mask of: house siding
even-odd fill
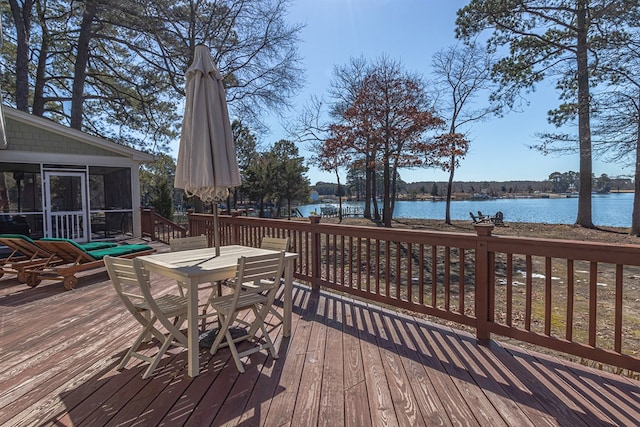
[[[20,122],[7,117],[6,122],[7,139],[9,142],[8,149],[16,151],[22,151],[38,153],[48,153],[97,156],[118,157],[122,157],[116,153],[75,140],[65,136],[61,135]]]

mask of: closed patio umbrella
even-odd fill
[[[0,149],[7,149],[7,142],[5,129],[5,125],[4,116],[2,110],[2,97],[0,93]],[[3,35],[1,21],[0,24],[0,49],[3,44],[2,39],[3,41]]]
[[[220,242],[218,224],[217,201],[225,199],[229,193],[229,189],[240,185],[241,181],[229,119],[221,73],[215,67],[208,48],[202,44],[195,47],[193,62],[186,72],[186,99],[174,186],[185,190],[187,196],[197,196],[204,202],[214,202],[214,241],[217,255],[219,255]]]

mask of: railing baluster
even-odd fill
[[[390,285],[391,279],[390,281],[391,270],[390,266],[391,262],[390,247],[391,249],[391,242],[387,240],[385,243],[385,296],[390,297]]]
[[[376,252],[375,259],[375,292],[376,294],[380,294],[380,264],[381,260],[380,253],[381,252],[380,245],[380,241],[379,239],[375,239],[375,254]]]
[[[333,268],[333,273],[332,280],[333,282],[337,282],[337,266],[338,262],[337,255],[341,251],[338,251],[337,238],[337,234],[332,234],[332,242],[334,249],[333,260],[332,264]]]
[[[574,301],[574,283],[575,277],[574,264],[574,260],[568,258],[567,263],[567,302],[566,325],[566,335],[565,337],[567,341],[573,341],[573,323]]]
[[[444,252],[444,302],[445,312],[450,310],[450,265],[451,247],[447,246],[443,248]]]
[[[356,254],[357,261],[356,262],[356,266],[357,270],[356,275],[356,279],[357,289],[360,290],[362,289],[362,241],[361,237],[357,237],[356,240],[357,245]]]
[[[371,240],[368,238],[365,239],[366,243],[366,250],[365,254],[366,262],[366,271],[365,269],[366,275],[366,279],[365,277],[366,283],[366,289],[367,293],[371,293]]]
[[[532,259],[531,255],[526,255],[526,281],[525,304],[525,329],[529,332],[531,329],[532,303],[532,278],[533,274],[532,267]]]
[[[425,252],[424,248],[424,244],[420,243],[419,246],[419,264],[418,266],[419,270],[418,274],[419,286],[418,303],[423,306],[424,303],[424,269],[425,267],[424,262]]]
[[[588,337],[588,342],[590,346],[595,347],[596,345],[597,314],[597,262],[590,262],[589,277],[589,317],[588,326],[589,330]]]
[[[616,264],[615,283],[615,307],[614,314],[615,312],[614,327],[614,350],[618,353],[622,353],[622,340],[623,306],[623,265],[619,264]]]
[[[437,307],[437,286],[438,280],[437,282],[438,259],[438,248],[436,245],[432,245],[431,250],[431,263],[432,267],[431,276],[431,305],[433,308]]]
[[[459,279],[458,283],[459,291],[459,295],[458,312],[464,315],[465,311],[465,255],[465,251],[464,247],[459,249],[459,254],[458,258],[459,262]]]
[[[406,278],[407,286],[407,301],[413,301],[413,291],[412,293],[413,287],[412,267],[413,259],[413,252],[412,245],[409,241],[407,244],[408,257],[407,255],[407,267],[406,272],[407,280]]]
[[[402,276],[401,271],[402,271],[401,264],[402,254],[400,242],[396,242],[395,247],[395,258],[396,262],[395,269],[395,299],[400,301],[401,297],[401,280]]]
[[[550,257],[545,257],[545,308],[544,331],[545,335],[550,336],[551,334],[551,321],[552,299],[552,265]]]
[[[508,326],[512,326],[513,304],[513,254],[507,254],[506,275],[506,323]]]

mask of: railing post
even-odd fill
[[[241,216],[240,212],[236,211],[232,211],[231,214],[232,234],[233,244],[236,245],[242,244],[240,242],[241,227],[238,223],[236,219],[237,218]]]
[[[146,208],[142,206],[140,208],[141,213],[140,217],[141,235],[142,237],[146,237],[149,233],[150,228],[149,225],[149,216]]]
[[[153,207],[149,208],[149,213],[151,229],[151,233],[150,233],[152,242],[157,240],[156,226],[155,215],[155,209],[156,208]]]
[[[317,215],[310,215],[311,231],[311,247],[312,277],[312,289],[320,289],[321,254],[321,241],[317,226],[320,222],[321,217]]]
[[[187,210],[187,225],[189,237],[190,236],[198,235],[193,233],[195,225],[192,219],[192,215],[194,212],[194,210],[190,208],[188,209]]]
[[[490,268],[494,268],[490,263],[491,258],[489,255],[487,241],[490,236],[494,226],[490,224],[478,224],[474,226],[478,237],[476,245],[475,256],[475,300],[476,330],[476,335],[478,340],[485,341],[490,339],[489,323],[493,315],[490,308],[493,307],[491,287],[493,285],[490,281]]]

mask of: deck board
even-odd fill
[[[632,425],[640,418],[640,382],[496,341],[481,346],[470,334],[328,292],[313,292],[302,284],[295,287],[291,338],[282,338],[277,321],[273,324],[279,358],[275,360],[263,352],[249,356],[244,374],[238,374],[227,348],[212,356],[205,349],[200,354],[201,374],[193,380],[187,376],[185,349],[171,348],[150,380],[141,380],[146,363],[132,359],[121,372],[114,369],[137,333],[136,325],[117,300],[104,271],[83,275],[75,291],[65,291],[59,282],[47,281],[32,289],[7,276],[0,280],[0,425],[14,426],[177,425],[215,425],[272,426],[289,425],[360,426],[375,425]],[[154,286],[166,292],[175,286],[175,282],[153,276]]]

